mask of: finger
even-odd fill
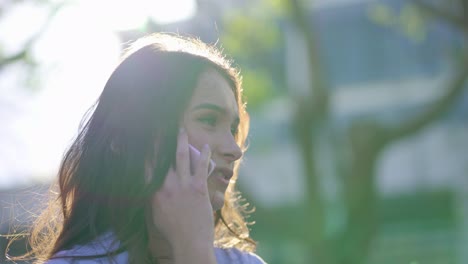
[[[185,179],[189,177],[190,177],[190,171],[188,143],[188,138],[186,132],[184,128],[181,128],[178,136],[178,140],[176,154],[176,171],[179,178],[180,179]]]
[[[206,181],[208,177],[208,169],[211,157],[211,152],[210,148],[206,143],[201,150],[200,158],[198,162],[196,172],[194,176],[204,181]]]
[[[170,189],[178,179],[178,177],[176,171],[175,172],[174,168],[170,168],[167,174],[166,175],[162,185],[160,189]]]

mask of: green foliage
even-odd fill
[[[390,27],[395,25],[396,23],[396,13],[388,6],[383,4],[377,3],[373,5],[368,9],[368,16],[371,20],[372,21],[380,25]]]
[[[263,7],[265,8],[274,15],[277,16],[287,16],[290,12],[290,3],[289,1],[281,0],[263,0],[262,3]]]
[[[252,15],[236,12],[225,18],[224,25],[225,23],[225,28],[221,38],[224,48],[236,57],[244,60],[252,57],[252,56],[256,57],[266,53],[276,46],[278,44],[280,37],[280,33],[278,27],[271,26],[275,23],[271,18],[266,17],[258,18]]]
[[[388,27],[400,32],[416,43],[420,43],[425,40],[427,33],[427,19],[418,7],[410,3],[406,4],[398,11],[393,9],[386,4],[376,3],[369,7],[368,14],[369,19],[379,25],[386,27]]]
[[[400,14],[400,20],[399,18],[400,26],[409,38],[419,43],[423,42],[425,40],[427,32],[426,22],[425,18],[419,9],[415,6],[411,4],[405,5]]]
[[[243,73],[243,81],[244,93],[249,103],[249,108],[254,108],[261,105],[268,100],[272,96],[273,86],[270,75],[268,72],[262,69],[253,69],[247,68]]]
[[[279,26],[277,26],[280,16],[284,15],[284,7],[286,2],[282,0],[264,0],[255,3],[247,9],[239,10],[234,10],[224,17],[222,34],[220,38],[223,47],[227,53],[232,55],[237,62],[241,64],[245,94],[248,99],[250,108],[254,108],[262,104],[272,97],[277,95],[272,91],[275,91],[274,75],[271,60],[274,57],[273,52],[281,47],[282,33]]]

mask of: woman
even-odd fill
[[[51,202],[31,233],[32,250],[30,256],[49,264],[72,263],[265,263],[252,252],[255,248],[255,242],[249,238],[249,231],[243,216],[246,208],[238,204],[239,197],[235,190],[237,170],[248,131],[248,118],[242,98],[240,79],[237,71],[218,50],[197,40],[166,34],[155,34],[136,41],[126,52],[124,58],[109,78],[91,116],[86,119],[77,137],[65,155],[59,171],[58,198]],[[189,144],[201,151],[191,171]],[[213,172],[208,176],[210,158],[216,165]]]

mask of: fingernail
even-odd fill
[[[185,133],[185,128],[184,127],[180,127],[179,132],[179,134],[181,134]]]

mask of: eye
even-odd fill
[[[216,126],[217,122],[218,121],[216,116],[208,115],[210,116],[204,116],[197,119],[200,122],[207,125],[212,127]]]
[[[237,135],[238,131],[238,125],[234,125],[232,126],[231,127],[231,134],[235,136]]]
[[[233,136],[237,136],[239,128],[240,122],[239,118],[236,118],[234,122],[231,125],[231,133]]]

